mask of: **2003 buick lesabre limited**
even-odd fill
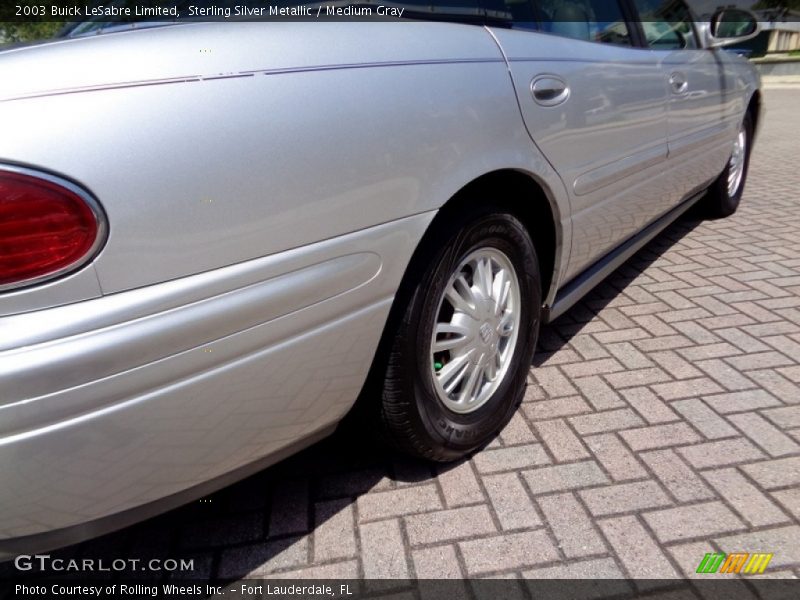
[[[746,61],[719,47],[752,36],[758,25],[749,13],[722,10],[709,22],[696,22],[682,0],[496,0],[484,10],[447,1],[446,20],[429,21],[418,4],[407,7],[414,19],[394,22],[183,23],[110,31],[8,50],[0,55],[0,549],[5,554],[57,546],[110,530],[207,494],[329,434],[354,405],[382,437],[410,454],[446,462],[478,448],[507,422],[521,399],[541,322],[553,320],[699,198],[717,216],[732,214],[740,201],[761,103],[758,78]]]

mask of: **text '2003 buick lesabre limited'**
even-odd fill
[[[681,0],[491,1],[483,7],[436,12],[436,22],[417,4],[395,22],[179,22],[155,26],[77,27],[57,40],[0,52],[0,512],[0,554],[52,548],[125,525],[205,495],[329,434],[355,408],[364,428],[402,451],[436,461],[454,460],[481,447],[511,418],[523,394],[540,324],[556,318],[685,210],[698,201],[715,217],[732,214],[740,201],[761,106],[758,76],[745,60],[721,47],[752,37],[758,27],[751,14],[729,8],[700,23]]]

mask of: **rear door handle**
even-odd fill
[[[673,72],[670,76],[669,80],[670,86],[673,92],[677,94],[682,94],[686,92],[688,88],[688,83],[686,78],[684,74],[677,72]]]
[[[559,77],[552,75],[542,75],[535,78],[531,84],[531,91],[534,101],[538,104],[544,106],[556,106],[566,101],[569,97],[570,93],[570,89],[565,81]]]

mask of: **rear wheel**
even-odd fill
[[[398,448],[413,455],[439,461],[454,460],[487,442],[511,417],[523,394],[537,336],[541,307],[540,275],[535,249],[523,225],[511,214],[486,209],[462,217],[439,232],[442,242],[416,283],[404,313],[394,332],[384,379],[378,418],[383,434]]]
[[[748,172],[753,131],[752,118],[748,112],[740,126],[731,156],[724,170],[709,190],[704,202],[709,216],[713,218],[718,218],[730,216],[738,209],[744,189]]]

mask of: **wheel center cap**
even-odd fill
[[[489,344],[492,338],[492,327],[488,323],[484,322],[479,329],[479,333],[482,341],[485,344]]]

